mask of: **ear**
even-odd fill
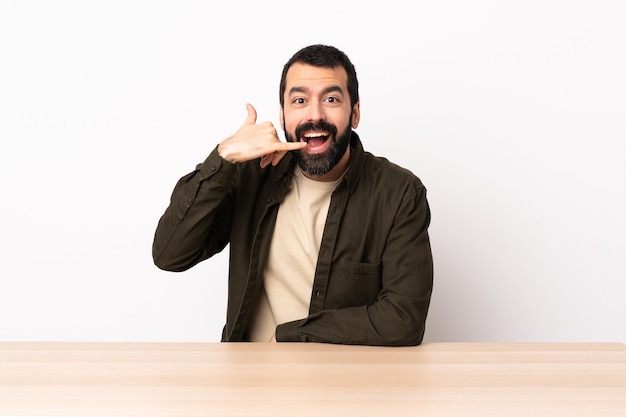
[[[352,110],[352,128],[355,129],[358,127],[360,119],[360,101],[358,101],[354,106]]]
[[[280,106],[279,111],[279,117],[280,125],[282,130],[285,131],[284,113],[284,110],[282,106]]]

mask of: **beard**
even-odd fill
[[[344,130],[337,136],[338,128],[334,125],[323,121],[316,123],[304,123],[296,127],[295,137],[285,131],[286,140],[290,142],[296,142],[297,138],[301,138],[301,132],[319,130],[329,132],[328,140],[332,142],[329,148],[325,152],[310,154],[303,149],[291,152],[296,162],[301,169],[310,175],[323,175],[331,171],[339,162],[344,155],[350,143],[352,132],[350,128],[352,124],[352,117],[350,117],[350,121]]]

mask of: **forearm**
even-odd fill
[[[424,335],[426,313],[428,309],[429,296],[426,300],[382,300],[372,305],[332,310],[325,310],[304,319],[279,325],[276,331],[276,340],[280,342],[310,342],[389,346],[410,346],[420,344]],[[410,304],[403,308],[401,304],[406,303]]]
[[[180,179],[173,190],[169,205],[159,221],[155,232],[152,251],[154,262],[159,268],[174,271],[185,270],[218,252],[228,243],[228,232],[231,210],[227,210],[229,192],[235,171],[235,167],[221,158],[215,149],[205,161],[192,172]]]

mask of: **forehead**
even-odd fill
[[[345,91],[347,91],[347,74],[344,68],[340,66],[331,68],[323,67],[319,67],[301,63],[294,63],[289,69],[286,75],[286,86],[285,93],[288,95],[293,88],[304,87],[312,91],[318,88],[324,88],[333,85],[339,86]]]

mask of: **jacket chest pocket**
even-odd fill
[[[377,299],[382,286],[381,267],[381,263],[359,263],[350,261],[344,258],[340,258],[329,279],[328,290],[325,308],[340,308],[353,307],[367,305],[374,303]]]

